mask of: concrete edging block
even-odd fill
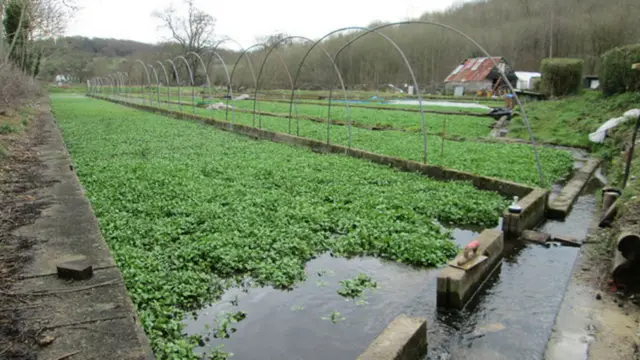
[[[597,158],[590,158],[584,166],[571,178],[558,195],[549,203],[548,207],[547,216],[553,219],[563,220],[569,213],[573,205],[591,178],[602,162],[602,160]]]
[[[450,266],[442,269],[437,278],[437,306],[442,307],[458,309],[462,309],[473,296],[501,261],[504,247],[504,239],[503,232],[498,230],[492,230],[486,229],[478,237],[474,239],[480,242],[478,253],[488,257],[486,261],[468,270],[464,270]]]
[[[513,214],[506,210],[503,215],[503,223],[502,227],[505,237],[510,238],[516,238],[520,236],[524,230],[533,228],[544,220],[546,215],[547,205],[550,192],[546,189],[536,188],[523,198],[519,200],[518,204],[522,210],[519,214]]]
[[[428,350],[427,331],[427,323],[425,319],[419,318],[411,318],[403,314],[395,318],[384,330],[357,359],[360,360],[421,360],[426,355]]]

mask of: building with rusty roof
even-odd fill
[[[496,67],[490,58],[484,57],[478,58],[470,58],[465,60],[453,70],[453,71],[445,80],[445,90],[449,93],[454,93],[459,96],[461,92],[468,94],[476,93],[479,91],[491,92],[497,89],[506,87],[505,81],[501,78],[499,70],[502,70],[507,76],[511,84],[515,87],[518,78],[513,69],[503,57],[494,57],[492,58],[498,66]]]

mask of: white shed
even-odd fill
[[[516,71],[515,73],[518,79],[517,82],[517,89],[522,90],[529,90],[533,89],[533,80],[536,78],[540,78],[541,74],[537,72],[524,72]]]

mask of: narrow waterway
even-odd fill
[[[436,284],[437,270],[421,270],[373,258],[342,259],[324,255],[307,263],[308,280],[289,292],[265,288],[232,289],[226,293],[221,301],[200,311],[196,318],[185,319],[187,334],[206,334],[208,327],[216,328],[216,316],[223,312],[245,311],[248,317],[233,326],[238,330],[228,339],[210,338],[199,351],[204,352],[221,344],[238,359],[355,359],[395,317],[401,314],[427,318],[429,331],[429,360],[460,359],[541,359],[579,249],[552,244],[548,247],[509,240],[505,245],[504,261],[464,311],[444,311],[436,308]],[[597,201],[593,193],[599,185],[597,181],[578,200],[572,212],[565,222],[549,221],[540,228],[545,232],[584,239]],[[380,288],[365,294],[364,301],[347,301],[337,293],[341,280],[353,278],[361,273],[371,276]],[[478,234],[472,230],[454,230],[454,236],[458,244],[465,244]]]

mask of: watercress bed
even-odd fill
[[[444,140],[444,147],[440,136],[430,135],[428,139],[428,163],[454,169],[540,187],[539,177],[534,154],[530,145],[522,144],[490,143],[470,141],[456,141]],[[409,131],[378,131],[352,127],[352,147],[378,153],[418,161],[423,161],[423,139],[421,133]],[[564,179],[571,173],[573,166],[573,159],[570,152],[564,150],[538,147],[545,181],[544,187],[550,188],[553,183]],[[453,135],[478,137],[473,122],[482,124],[483,118],[471,117],[467,120],[460,116],[452,115],[452,120],[447,121],[448,134]],[[321,141],[327,141],[327,124],[300,119],[299,124],[299,136]],[[261,125],[264,129],[279,132],[296,134],[296,122],[287,118],[265,116],[261,116]],[[333,125],[331,129],[331,143],[348,145],[349,136],[347,127]],[[259,126],[258,118],[249,113],[234,112],[233,118],[229,112],[228,121],[253,126]],[[197,114],[221,120],[225,120],[225,111],[195,108]],[[428,129],[442,129],[443,115],[433,117],[429,114],[427,118]],[[420,124],[419,113],[405,113],[411,115],[416,124]],[[381,117],[389,112],[372,110]],[[189,106],[184,106],[183,111],[188,113],[192,111]],[[133,98],[129,101],[141,102],[141,99]],[[167,107],[154,102],[154,106]],[[457,118],[462,118],[460,123],[455,123]],[[174,105],[174,111],[179,109]],[[490,130],[483,125],[484,130]]]
[[[480,191],[466,183],[436,181],[417,174],[398,172],[387,167],[340,155],[319,155],[303,149],[265,141],[256,141],[192,122],[176,120],[94,99],[52,95],[52,106],[78,174],[99,220],[101,230],[121,271],[144,328],[159,359],[196,359],[192,351],[198,343],[198,338],[182,336],[182,321],[186,313],[218,299],[234,278],[250,277],[259,284],[288,289],[305,278],[305,264],[315,256],[330,252],[336,256],[370,255],[418,266],[435,266],[456,255],[451,232],[439,224],[495,226],[508,201],[495,193]]]

